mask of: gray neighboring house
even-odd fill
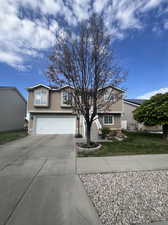
[[[123,109],[122,124],[122,128],[128,130],[132,130],[151,131],[160,131],[162,130],[161,126],[146,126],[141,123],[138,123],[135,119],[134,121],[133,115],[133,111],[142,104],[144,103],[145,99],[124,99],[123,102]]]
[[[25,99],[15,87],[1,87],[0,85],[0,131],[6,131],[19,130],[24,128],[24,126],[26,111],[27,104]]]

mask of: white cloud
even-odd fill
[[[142,2],[141,5],[138,1],[134,1],[120,0],[122,1],[113,0],[112,12],[115,16],[115,18],[113,19],[117,20],[120,25],[121,30],[122,29],[135,28],[141,28],[140,21],[136,15],[141,6]]]
[[[150,0],[146,1],[146,5],[145,3],[141,10],[142,11],[146,11],[156,7],[162,3],[162,2],[166,2],[166,0]]]
[[[24,60],[28,56],[32,56],[34,57],[38,55],[38,51],[48,48],[52,46],[55,38],[52,30],[48,29],[46,25],[41,21],[32,21],[28,19],[20,19],[18,16],[17,4],[12,3],[8,0],[3,0],[1,1],[0,24],[1,24],[0,29],[0,61],[5,62],[10,65],[17,68],[23,68]]]
[[[99,13],[102,12],[103,9],[107,7],[108,3],[108,0],[102,0],[104,1],[100,0],[98,0],[94,2],[94,8],[95,12]]]
[[[0,54],[0,61],[9,63],[9,64],[13,65],[17,64],[15,65],[22,63],[23,63],[22,57],[21,59],[19,56],[15,55],[11,52],[5,52],[1,51]]]
[[[160,88],[162,89],[151,91],[152,92],[148,92],[141,96],[138,96],[137,99],[151,99],[149,98],[159,93],[163,93],[161,94],[166,93],[168,92],[168,88]]]
[[[51,25],[48,25],[47,16],[51,16],[59,15],[63,16],[68,24],[72,25],[76,25],[78,21],[88,18],[91,6],[91,0],[40,0],[1,0],[0,7],[1,5],[0,16],[0,61],[8,64],[19,69],[19,65],[24,66],[25,61],[30,57],[37,57],[40,53],[41,50],[45,50],[54,45],[55,39],[55,32],[59,27],[56,20],[51,21]],[[161,5],[165,0],[124,0],[95,0],[93,7],[96,12],[101,12],[105,10],[105,14],[106,24],[114,39],[123,39],[128,28],[129,29],[139,29],[143,28],[139,15],[139,14],[146,13],[152,9]],[[33,13],[37,14],[37,10],[41,15],[41,19],[37,18],[33,19],[28,17],[23,18],[19,17],[19,6],[25,7],[27,13],[27,9],[32,9]],[[165,29],[167,29],[167,23],[165,23]]]
[[[168,21],[165,21],[164,25],[164,29],[167,30],[168,28]]]

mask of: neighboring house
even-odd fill
[[[56,88],[40,84],[27,89],[29,93],[28,98],[28,104],[29,126],[28,130],[30,134],[73,134],[77,133],[77,128],[80,127],[80,132],[84,137],[86,131],[85,127],[85,123],[84,119],[82,115],[78,115],[73,110],[71,106],[72,96],[68,90],[74,88],[67,86],[60,88]],[[92,126],[93,136],[97,134],[100,128],[104,127],[104,126],[114,130],[121,130],[121,117],[123,109],[122,99],[116,99],[111,105],[106,112],[102,110],[97,112],[98,114]],[[117,88],[111,87],[106,87],[109,89],[113,88],[114,98],[118,94],[122,95],[123,90]],[[107,100],[105,95],[104,97],[104,101]]]
[[[134,119],[133,115],[133,111],[142,104],[143,104],[145,100],[143,99],[124,99],[123,102],[123,109],[122,124],[122,128],[125,129],[130,130],[134,131],[132,130],[151,131],[159,131],[161,130],[161,126],[152,126],[154,127],[145,126],[141,123],[139,123]]]
[[[26,112],[26,102],[25,100],[18,90],[14,87],[0,87],[0,131],[6,131],[19,130],[24,128],[24,124]]]

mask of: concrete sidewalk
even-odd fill
[[[168,221],[162,221],[160,222],[156,222],[149,224],[141,224],[144,225],[168,225]],[[138,223],[138,225],[139,225],[139,224]]]
[[[102,173],[115,172],[130,171],[151,170],[157,170],[168,169],[168,154],[158,154],[154,155],[144,155],[124,156],[103,157],[85,157],[77,158],[77,172],[78,174],[89,173]]]

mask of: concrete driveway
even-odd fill
[[[1,146],[0,147],[0,225],[71,225],[95,225],[100,224],[98,217],[88,198],[78,177],[75,173],[75,156],[73,138],[71,135],[48,135],[44,136],[29,136],[23,139]]]

